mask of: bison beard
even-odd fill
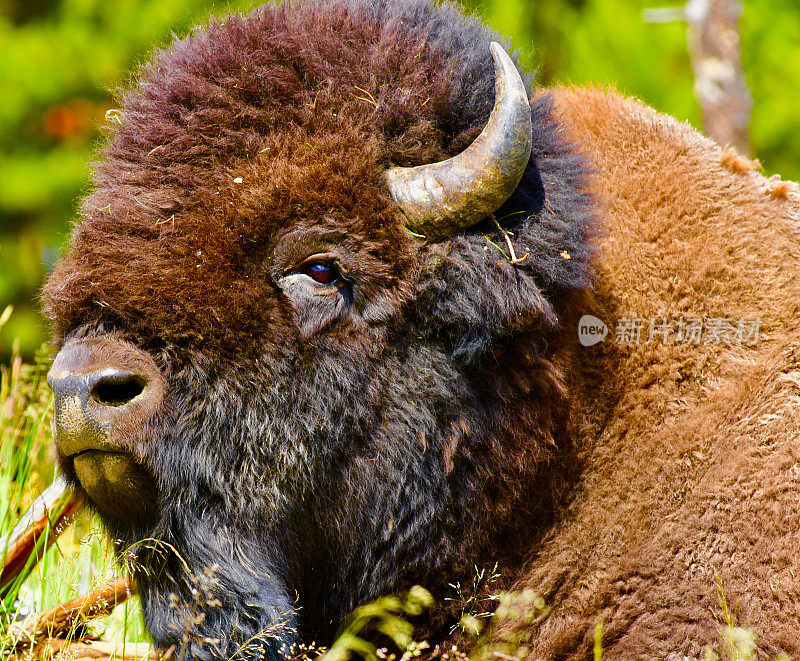
[[[281,646],[296,640],[325,640],[351,608],[377,595],[421,583],[436,589],[486,559],[514,561],[551,510],[560,458],[567,451],[566,402],[556,326],[589,285],[587,240],[592,215],[582,162],[559,134],[546,97],[532,105],[533,153],[518,189],[495,215],[512,233],[522,263],[513,267],[501,249],[505,241],[490,220],[446,242],[427,245],[402,228],[404,219],[388,194],[382,173],[391,165],[409,166],[441,160],[463,150],[484,126],[494,101],[494,75],[488,45],[496,36],[446,2],[303,1],[263,6],[246,16],[231,16],[176,42],[142,69],[138,85],[122,97],[122,120],[95,166],[95,189],[84,201],[70,248],[44,289],[58,347],[67,346],[84,372],[108,353],[111,364],[137,360],[167,385],[152,409],[112,428],[109,444],[134,476],[119,488],[105,454],[60,452],[61,467],[77,488],[85,487],[120,547],[133,544],[146,624],[158,646],[179,645],[187,658],[276,657]],[[302,264],[317,254],[342,274],[334,286],[311,282]]]

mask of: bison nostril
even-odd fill
[[[146,379],[139,375],[123,373],[112,373],[100,376],[90,387],[89,396],[101,405],[117,407],[125,405],[143,392],[147,383]]]

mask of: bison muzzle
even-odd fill
[[[68,464],[93,503],[110,517],[144,523],[158,515],[158,498],[154,481],[134,458],[136,447],[133,441],[150,416],[162,406],[166,384],[154,362],[146,353],[124,343],[103,338],[70,342],[61,349],[48,375],[48,382],[55,394],[54,436],[59,460],[63,465]]]

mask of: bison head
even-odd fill
[[[94,189],[85,199],[70,244],[43,293],[59,351],[49,377],[56,394],[57,453],[64,473],[88,498],[120,545],[133,545],[146,623],[158,645],[183,644],[191,657],[274,654],[288,640],[325,636],[347,611],[367,598],[419,582],[435,587],[489,554],[496,557],[534,529],[552,494],[546,476],[567,444],[568,394],[560,372],[568,343],[559,327],[588,283],[590,204],[582,190],[586,172],[555,126],[546,97],[530,106],[512,61],[495,45],[497,101],[488,30],[446,3],[301,0],[214,22],[156,55],[123,98],[117,126],[94,169]]]

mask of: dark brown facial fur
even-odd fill
[[[536,534],[556,494],[568,440],[568,399],[564,374],[568,353],[557,326],[576,310],[588,283],[592,205],[584,189],[587,171],[559,132],[546,97],[533,103],[533,156],[517,191],[497,213],[525,261],[513,266],[502,249],[506,240],[488,219],[462,236],[430,246],[408,233],[382,179],[386,167],[439,161],[461,151],[482,129],[494,100],[494,77],[488,42],[498,37],[448,3],[299,0],[216,21],[156,54],[121,100],[121,121],[94,167],[94,189],[85,200],[70,245],[43,292],[57,347],[103,338],[148,352],[167,385],[162,404],[126,442],[137,465],[153,480],[159,507],[155,523],[104,515],[112,536],[137,547],[137,575],[147,624],[158,646],[182,645],[184,659],[278,656],[280,646],[295,640],[324,640],[351,608],[377,595],[419,583],[435,588],[468,572],[483,558],[513,557],[522,540]],[[315,260],[336,268],[335,283],[318,283],[305,270]]]

